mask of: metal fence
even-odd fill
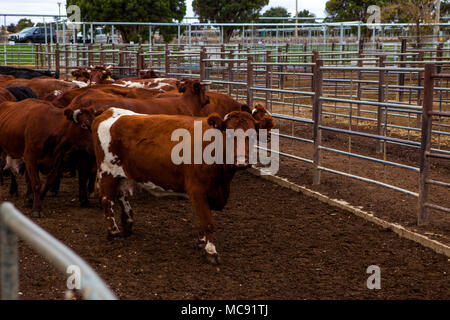
[[[80,291],[84,299],[95,300],[116,300],[115,296],[88,264],[71,250],[44,230],[27,218],[10,203],[6,202],[0,205],[0,298],[4,300],[14,300],[18,299],[19,284],[18,243],[17,238],[23,239],[29,246],[39,253],[48,261],[65,275],[69,266],[78,266],[81,272],[80,282],[81,286]]]
[[[50,46],[40,45],[35,50],[37,68],[53,65],[63,75],[80,66],[99,65],[110,65],[116,75],[137,74],[140,69],[152,68],[169,77],[194,78],[211,81],[210,89],[223,92],[250,105],[262,102],[275,118],[291,122],[291,133],[281,133],[279,137],[291,141],[305,143],[313,146],[313,156],[307,158],[281,151],[282,156],[312,164],[314,169],[314,183],[320,183],[320,171],[332,173],[382,186],[421,199],[422,186],[417,190],[409,190],[386,182],[386,173],[380,180],[364,177],[350,170],[346,172],[321,165],[321,154],[328,152],[380,164],[386,167],[401,168],[416,173],[422,172],[420,167],[388,160],[387,146],[399,146],[408,148],[418,153],[422,151],[421,138],[428,134],[430,140],[436,141],[430,148],[430,152],[449,155],[450,122],[439,118],[423,132],[423,111],[426,97],[439,106],[440,111],[449,111],[449,77],[435,79],[436,85],[426,86],[425,67],[435,68],[437,73],[450,73],[450,46],[443,43],[419,49],[404,40],[394,43],[386,43],[350,45],[325,44],[277,45],[248,46],[240,44],[221,44],[200,46],[168,45],[151,46],[147,45],[83,45]],[[354,137],[363,137],[374,141],[374,155],[354,153],[351,148],[340,150],[323,144],[321,140],[322,131],[347,135],[350,147]],[[299,137],[294,134],[294,124],[303,124],[311,126],[311,137]],[[392,131],[400,133],[400,137],[393,135]],[[426,220],[418,217],[419,224]]]

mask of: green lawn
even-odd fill
[[[18,45],[6,45],[6,65],[34,65],[35,61],[34,46],[23,44]],[[5,46],[3,43],[0,47],[0,65],[5,65]]]

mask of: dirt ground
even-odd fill
[[[230,199],[224,211],[214,213],[216,224],[215,242],[223,263],[218,266],[209,265],[195,245],[197,230],[189,201],[171,198],[157,199],[145,194],[135,196],[131,203],[137,213],[133,236],[120,241],[106,241],[103,213],[95,200],[91,208],[79,208],[76,198],[76,179],[63,178],[60,196],[47,198],[43,204],[45,217],[33,220],[84,258],[112,289],[120,299],[450,299],[449,262],[448,258],[372,224],[350,213],[331,207],[316,200],[283,188],[245,172],[239,172],[233,181]],[[62,299],[65,290],[66,276],[59,273],[26,245],[20,242],[20,298],[25,299]],[[368,290],[365,284],[369,275],[365,271],[372,264],[381,268],[381,290]],[[7,199],[7,186],[0,187],[1,200],[11,200],[28,216],[30,209],[25,207],[22,198]],[[21,178],[20,193],[24,193],[24,182]]]
[[[321,172],[321,185],[312,185],[312,165],[280,156],[280,168],[278,175],[298,184],[303,185],[327,195],[333,198],[342,199],[355,206],[359,206],[383,219],[400,224],[422,234],[446,244],[450,246],[450,214],[435,210],[430,210],[428,223],[419,227],[417,223],[418,199],[408,195],[379,186],[330,173]],[[328,168],[373,179],[418,193],[419,174],[409,170],[375,163],[322,150],[322,165]],[[386,160],[416,167],[419,167],[419,149],[387,144]],[[313,158],[313,145],[280,138],[280,151],[309,159]],[[350,151],[366,156],[382,159],[383,155],[375,154],[375,140],[363,137],[352,137]],[[281,133],[292,135],[312,140],[312,126],[305,124],[294,124],[294,128],[289,121],[276,120]],[[349,152],[349,141],[347,135],[323,131],[322,140],[324,146]],[[430,177],[434,179],[450,183],[450,171],[447,160],[433,160]],[[450,208],[450,199],[448,190],[442,187],[430,186],[430,202]],[[363,132],[373,132],[374,129],[365,127]],[[399,135],[391,134],[395,137],[403,137]],[[339,124],[334,126],[344,128]]]

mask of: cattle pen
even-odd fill
[[[218,227],[217,235],[224,261],[220,266],[207,266],[193,247],[195,219],[189,201],[173,198],[155,199],[142,192],[136,195],[136,234],[122,241],[107,242],[98,226],[103,217],[95,201],[91,208],[78,208],[73,195],[77,185],[71,179],[63,178],[60,196],[50,198],[45,205],[46,216],[35,222],[80,254],[105,281],[119,299],[406,299],[448,299],[450,290],[449,270],[450,238],[450,170],[450,97],[450,46],[440,41],[417,49],[405,39],[396,42],[337,43],[207,44],[203,45],[37,44],[24,51],[6,50],[0,64],[24,65],[37,69],[57,71],[62,78],[70,79],[70,72],[79,67],[110,65],[115,76],[139,74],[141,70],[152,69],[169,78],[210,80],[209,90],[221,92],[251,106],[262,103],[275,119],[278,133],[272,133],[272,141],[278,140],[279,172],[269,181],[256,176],[264,172],[264,166],[258,166],[249,172],[240,172],[233,182],[230,201],[222,213],[215,213]],[[20,247],[20,269],[21,296],[28,299],[61,298],[65,290],[65,280],[27,246]],[[382,290],[368,290],[366,268],[371,265],[380,265],[382,272]],[[0,200],[12,201],[24,213],[28,209],[18,199],[7,195],[6,187],[1,187]],[[347,206],[383,222],[383,228],[348,211]],[[393,231],[398,228],[414,234],[415,242],[399,237]],[[328,203],[295,191],[304,188],[309,194],[316,193]]]

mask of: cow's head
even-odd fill
[[[255,120],[260,121],[266,116],[269,116],[271,119],[271,114],[265,108],[265,107],[260,104],[256,104],[252,111],[251,112],[252,115]],[[267,132],[267,141],[270,142],[271,140],[270,129],[268,129]]]
[[[111,66],[103,67],[105,66],[90,66],[90,68],[88,71],[90,75],[90,82],[88,82],[92,85],[97,84],[101,84],[110,83],[112,80],[111,75],[112,77]]]
[[[148,70],[141,70],[139,73],[139,78],[142,79],[150,79],[159,78],[160,76],[159,74],[152,69]]]
[[[209,104],[210,100],[206,93],[205,86],[209,83],[201,82],[198,80],[184,79],[184,81],[183,79],[179,88],[179,92],[182,92],[184,96],[194,97],[201,107],[203,107],[208,104]]]
[[[74,77],[76,81],[86,82],[86,83],[88,82],[90,78],[90,74],[88,70],[85,68],[80,67],[77,69],[72,71],[71,73],[73,77]]]
[[[233,164],[239,168],[246,168],[250,166],[249,157],[250,150],[254,147],[252,144],[256,143],[256,132],[260,129],[265,129],[269,130],[273,128],[274,124],[272,117],[265,116],[260,120],[254,119],[251,114],[245,111],[232,111],[223,118],[219,114],[215,113],[208,116],[207,121],[210,126],[225,132],[225,140],[234,139],[234,157]],[[239,148],[239,141],[244,142],[244,148]],[[224,141],[224,150],[226,150],[226,145],[231,141]],[[251,137],[253,133],[255,136]]]
[[[91,130],[91,126],[96,116],[100,115],[104,110],[99,110],[92,107],[78,109],[74,110],[69,107],[68,107],[64,109],[64,115],[66,116],[67,120],[71,121],[80,126],[82,129],[87,130]]]

